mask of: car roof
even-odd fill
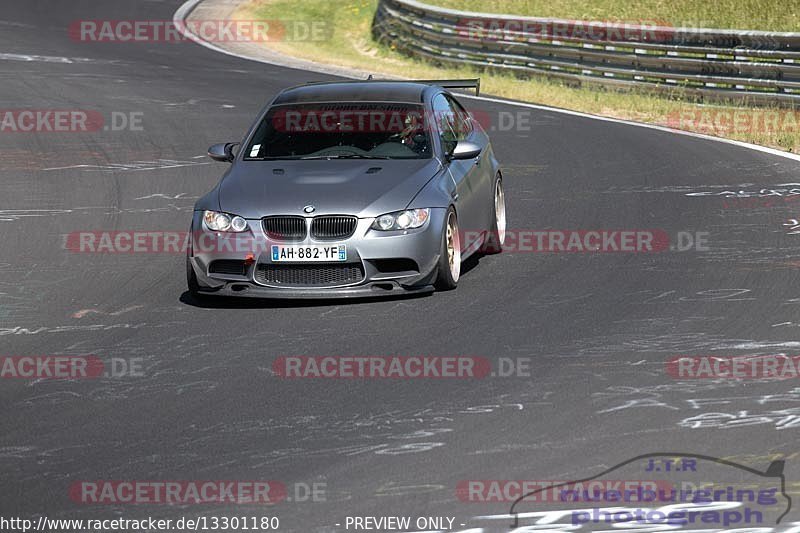
[[[398,102],[419,104],[424,102],[426,90],[442,89],[428,84],[420,83],[381,81],[353,81],[351,82],[332,82],[312,83],[287,89],[280,93],[273,102],[273,105],[296,103],[326,102]]]

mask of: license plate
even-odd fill
[[[347,256],[346,245],[327,245],[323,246],[317,245],[271,245],[271,256],[273,262],[341,262],[347,260]]]

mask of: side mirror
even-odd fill
[[[450,159],[455,160],[464,160],[476,158],[481,154],[482,148],[477,144],[466,141],[459,141],[451,155]]]
[[[218,143],[220,144],[215,144],[209,147],[207,155],[213,160],[221,162],[232,162],[235,156],[234,157],[233,149],[240,143]]]

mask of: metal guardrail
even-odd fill
[[[672,27],[663,24],[635,25],[613,22],[593,22],[464,12],[431,6],[412,0],[380,0],[372,25],[373,38],[404,53],[448,66],[466,65],[477,68],[510,72],[522,77],[543,76],[563,80],[572,84],[597,84],[618,89],[636,88],[666,93],[687,95],[700,100],[728,100],[757,105],[800,106],[800,33],[727,30]]]

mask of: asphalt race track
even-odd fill
[[[800,180],[799,162],[729,144],[549,111],[530,110],[531,131],[494,131],[495,151],[504,165],[510,229],[661,229],[675,239],[679,232],[707,232],[707,249],[653,253],[504,253],[471,262],[456,291],[414,298],[357,302],[194,301],[187,293],[182,253],[78,254],[63,246],[68,233],[83,231],[186,231],[195,199],[214,187],[225,167],[204,157],[209,144],[240,140],[256,112],[280,89],[326,76],[231,58],[191,43],[84,43],[68,38],[67,28],[74,19],[171,19],[180,2],[105,0],[60,2],[5,0],[0,29],[0,109],[81,109],[140,116],[142,131],[0,133],[0,355],[92,354],[104,360],[135,361],[142,369],[135,375],[84,380],[0,379],[0,516],[67,518],[160,517],[244,515],[280,517],[282,532],[344,532],[346,516],[453,516],[455,531],[508,530],[509,522],[479,518],[508,512],[509,503],[465,503],[455,492],[462,480],[577,479],[642,454],[667,450],[734,458],[763,471],[772,458],[785,457],[788,487],[800,478],[796,459],[800,395],[796,381],[677,380],[666,373],[665,362],[676,355],[792,353],[800,349],[800,237],[783,224],[797,215],[797,204],[784,195],[750,204],[732,202],[719,192],[786,188]],[[272,361],[282,355],[424,355],[528,359],[531,376],[412,380],[282,379],[272,374]],[[82,505],[70,499],[70,485],[81,480],[281,480],[291,499],[267,508],[235,505]],[[468,106],[493,118],[521,107],[468,99]],[[316,483],[325,490],[319,501],[303,501],[295,492]],[[693,416],[722,412],[713,424],[694,424]],[[794,509],[783,525],[800,518]]]

